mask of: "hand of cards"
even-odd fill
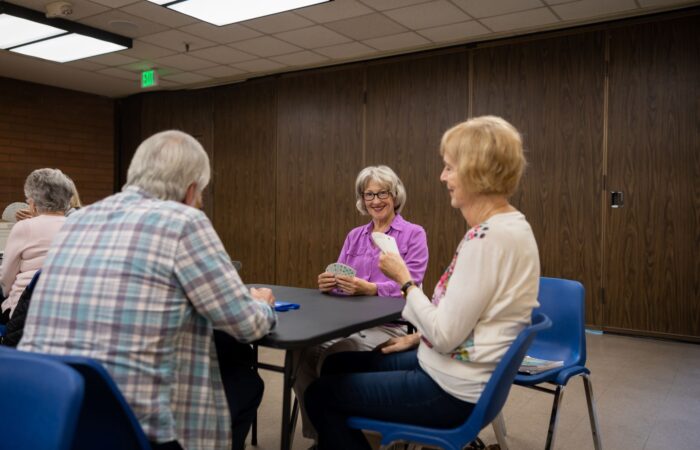
[[[375,244],[383,253],[387,254],[391,253],[400,254],[397,246],[396,241],[393,237],[379,232],[373,232],[371,235],[372,239]]]
[[[337,276],[338,275],[350,277],[355,277],[356,273],[355,269],[347,265],[340,263],[335,262],[327,266],[325,271]]]

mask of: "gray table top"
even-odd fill
[[[248,284],[249,287],[269,287],[278,301],[296,303],[300,305],[299,309],[282,312],[278,312],[278,322],[276,328],[269,334],[258,342],[259,345],[282,349],[294,349],[319,344],[328,340],[349,335],[355,332],[399,319],[405,302],[403,299],[372,296],[352,296],[346,297],[324,294],[317,290],[274,285]]]

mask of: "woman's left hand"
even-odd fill
[[[350,295],[375,295],[377,291],[376,284],[364,280],[360,278],[355,277],[341,276],[336,276],[337,286],[343,293]]]
[[[405,263],[400,255],[392,253],[380,255],[379,262],[379,268],[386,276],[400,284],[402,284],[411,279],[411,275]]]

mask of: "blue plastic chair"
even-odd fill
[[[563,366],[536,374],[518,374],[515,378],[515,384],[531,388],[554,395],[546,445],[546,450],[553,449],[558,415],[565,387],[570,379],[575,376],[582,376],[586,396],[595,450],[602,450],[602,445],[589,370],[586,366],[585,313],[585,290],[582,284],[576,281],[563,279],[542,277],[540,281],[539,297],[540,307],[532,312],[546,314],[552,321],[552,328],[538,334],[531,346],[528,355],[543,359],[564,361]],[[554,389],[540,385],[544,383],[554,385]]]
[[[0,419],[0,435],[2,439],[2,447],[15,450],[31,450],[38,449],[69,450],[72,446],[84,393],[84,381],[76,371],[48,358],[0,346],[0,399],[2,399],[3,413]]]
[[[482,428],[491,423],[501,410],[506,401],[514,378],[527,350],[537,333],[550,327],[551,323],[550,319],[544,314],[533,315],[532,324],[521,331],[518,336],[497,366],[474,409],[465,423],[458,427],[449,429],[423,427],[419,426],[388,422],[360,417],[352,417],[348,419],[348,423],[351,428],[376,431],[382,434],[381,448],[385,449],[392,444],[400,442],[418,443],[426,445],[438,446],[446,450],[460,450],[467,444],[475,439]]]
[[[57,360],[71,367],[81,375],[85,383],[85,396],[77,427],[73,450],[151,450],[150,445],[136,417],[117,386],[105,368],[98,362],[90,358],[75,356],[51,356]]]

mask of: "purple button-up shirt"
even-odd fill
[[[378,266],[380,251],[374,244],[371,238],[373,230],[373,221],[368,224],[355,228],[347,235],[339,257],[338,262],[351,266],[356,270],[356,277],[377,284],[377,295],[387,297],[401,297],[400,286],[381,272]],[[421,226],[410,223],[397,214],[386,233],[395,238],[401,256],[406,263],[412,278],[417,284],[421,284],[427,267],[428,259],[428,250],[426,232]]]

